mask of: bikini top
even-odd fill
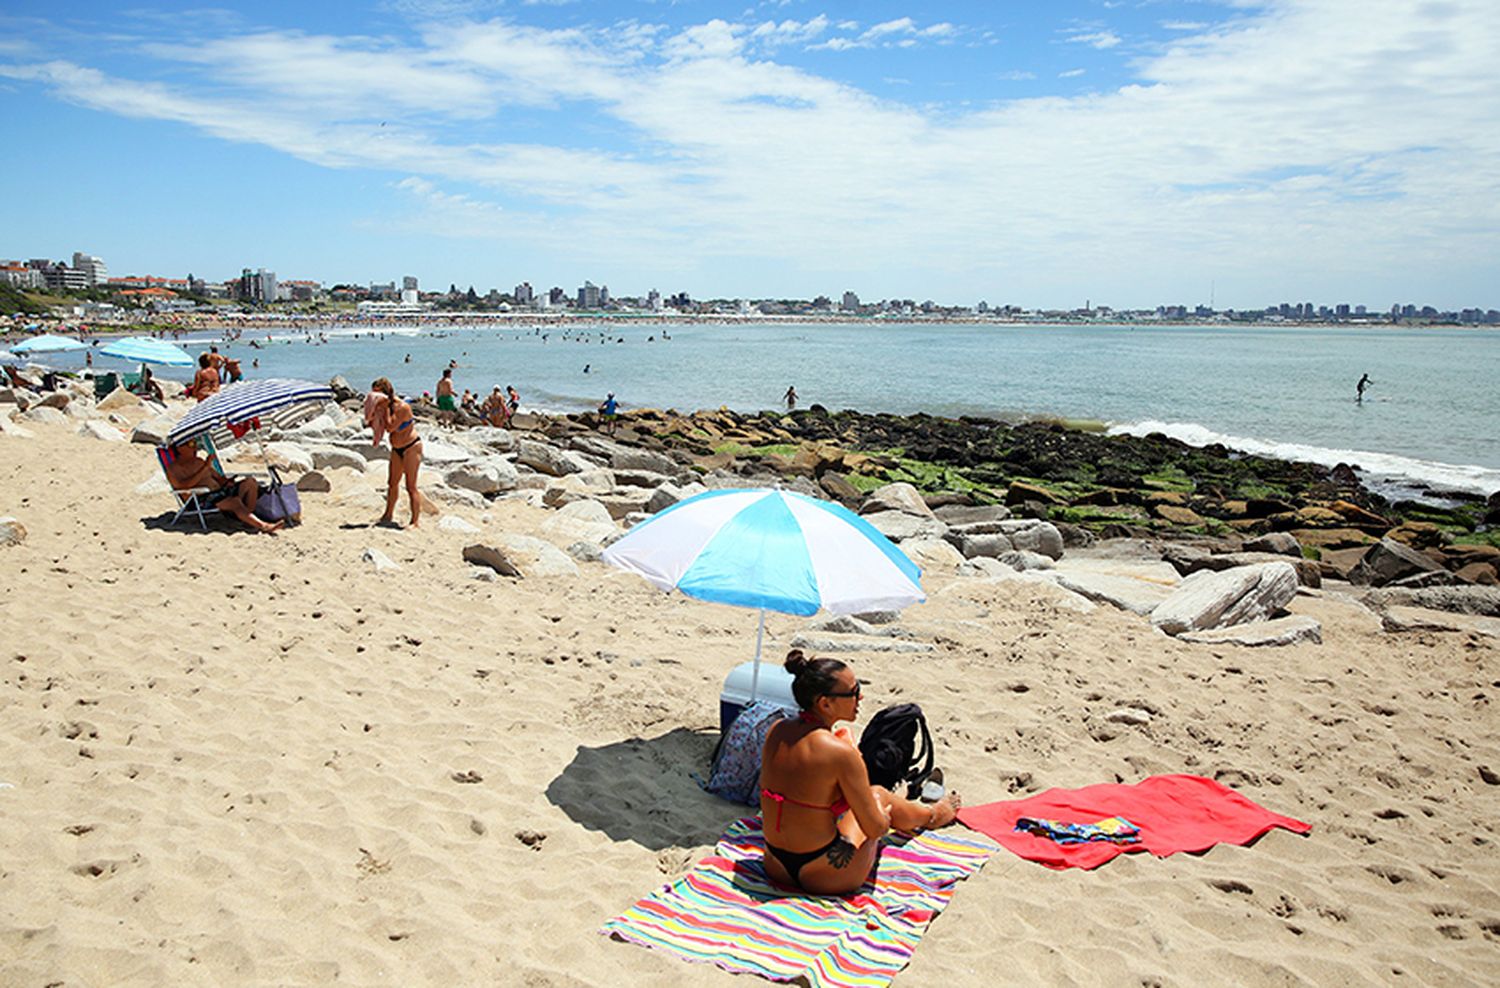
[[[392,434],[398,431],[402,431],[413,426],[414,418],[410,417],[398,425],[393,427],[388,431]]]
[[[793,798],[766,788],[761,788],[760,795],[765,798],[769,798],[777,804],[776,830],[780,832],[784,805],[789,802],[795,805],[811,809],[829,811],[834,817],[838,817],[849,811],[850,805],[841,797],[830,805],[813,804],[797,800]]]

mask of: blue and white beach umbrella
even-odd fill
[[[154,363],[173,366],[190,366],[195,363],[194,358],[179,346],[164,340],[146,337],[127,337],[112,341],[100,348],[101,355],[143,363]]]
[[[676,589],[698,599],[760,609],[752,697],[756,689],[765,610],[805,616],[824,610],[838,614],[901,608],[926,599],[920,585],[920,569],[871,524],[839,505],[780,489],[713,490],[677,503],[635,527],[604,551],[603,560],[641,576],[664,590]]]
[[[325,403],[333,400],[333,392],[328,386],[294,379],[263,379],[228,385],[190,410],[168,434],[168,445],[176,445],[225,428],[259,419],[262,427],[289,428],[316,415]]]
[[[13,354],[22,355],[38,353],[70,351],[86,349],[86,344],[72,338],[49,334],[43,334],[14,345],[10,348]]]

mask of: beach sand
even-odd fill
[[[25,524],[26,541],[0,553],[0,811],[0,985],[746,985],[754,982],[597,935],[600,924],[701,857],[742,809],[703,794],[687,773],[703,769],[715,742],[721,680],[754,649],[755,613],[661,594],[637,578],[588,562],[580,579],[474,581],[459,553],[479,536],[441,530],[430,517],[419,532],[362,528],[380,512],[384,472],[333,471],[333,493],[302,495],[306,524],[275,537],[169,527],[171,495],[133,491],[160,473],[150,447],[81,438],[71,426],[27,425],[35,437],[0,436],[0,512]],[[1260,649],[1185,644],[1158,634],[1141,618],[1105,607],[1086,609],[1049,586],[928,573],[929,602],[907,610],[901,625],[937,649],[931,655],[849,655],[867,685],[863,718],[892,701],[923,704],[949,780],[971,804],[1061,787],[1187,771],[1220,779],[1271,809],[1312,823],[1308,838],[1274,830],[1255,844],[1160,860],[1128,855],[1094,872],[1053,872],[1002,852],[956,892],[897,985],[1500,984],[1500,790],[1479,771],[1500,772],[1497,640],[1460,633],[1384,633],[1374,615],[1337,594],[1298,597],[1292,609],[1323,621],[1324,644]],[[445,507],[485,530],[537,533],[550,512],[502,499],[485,511]],[[776,660],[807,621],[770,614],[766,653]],[[1125,704],[1156,711],[1148,726],[1109,724],[1103,715]],[[377,547],[402,568],[377,575],[361,554]]]

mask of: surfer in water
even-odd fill
[[[1368,374],[1364,373],[1357,383],[1357,395],[1356,399],[1357,403],[1362,403],[1364,393],[1367,387],[1373,383]]]

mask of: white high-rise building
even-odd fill
[[[101,258],[75,251],[72,257],[72,267],[77,270],[83,271],[88,279],[88,286],[93,287],[105,283],[108,279],[107,267]]]
[[[661,294],[657,289],[653,288],[648,292],[647,301],[649,309],[654,312],[660,312],[663,308],[663,304]]]

